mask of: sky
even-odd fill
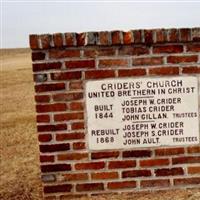
[[[50,1],[45,0],[41,1],[36,0],[34,1],[0,0],[1,4],[1,30],[0,28],[1,35],[0,48],[8,48],[29,47],[29,34],[55,33],[60,32],[62,33],[67,32],[78,32],[114,30],[125,30],[159,28],[181,28],[185,27],[189,28],[194,27],[200,27],[200,1],[190,1],[186,2],[174,1],[112,1]]]

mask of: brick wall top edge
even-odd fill
[[[47,49],[57,47],[65,47],[88,46],[95,45],[100,46],[125,45],[138,44],[142,44],[149,45],[159,43],[182,42],[200,42],[200,27],[196,27],[192,28],[183,28],[175,29],[177,28],[165,29],[145,29],[125,31],[118,30],[112,31],[87,32],[79,33],[65,33],[43,34],[30,34],[29,39],[30,48],[34,50],[43,49]]]

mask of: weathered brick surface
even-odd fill
[[[92,71],[89,71],[85,72],[85,78],[88,79],[97,79],[108,78],[115,77],[115,72],[112,70],[96,70]]]
[[[93,162],[89,163],[79,163],[75,164],[75,169],[78,170],[92,170],[103,169],[105,167],[105,163],[103,162]]]
[[[50,172],[65,171],[70,171],[71,169],[71,165],[67,164],[56,164],[52,165],[52,164],[50,165],[41,165],[41,171],[45,173],[46,172]]]
[[[185,150],[184,152],[184,148],[179,148],[181,147],[177,148],[168,148],[156,149],[155,152],[156,156],[164,156],[177,155],[184,154]]]
[[[169,168],[162,168],[164,169],[159,169],[155,170],[156,177],[157,176],[170,176],[183,175],[184,173],[184,172],[183,168],[173,168],[167,169]]]
[[[83,132],[74,132],[72,133],[68,133],[64,134],[66,133],[60,134],[56,134],[56,139],[57,141],[72,140],[80,139],[84,139],[85,135]]]
[[[147,167],[162,166],[169,165],[169,160],[167,159],[150,159],[146,160],[141,160],[140,162],[140,166],[143,167]]]
[[[124,161],[110,161],[108,167],[110,169],[114,169],[127,168],[131,168],[136,166],[136,161],[132,160],[128,160]]]
[[[122,182],[109,182],[108,185],[108,189],[114,189],[114,190],[126,188],[135,188],[136,186],[136,182],[134,181],[124,181]]]
[[[178,75],[179,73],[179,68],[177,67],[160,67],[156,68],[150,68],[149,70],[149,74],[154,75],[167,75],[165,76],[174,75]]]
[[[147,188],[158,187],[162,188],[163,187],[168,187],[170,185],[170,181],[167,179],[159,179],[155,180],[142,180],[141,183],[141,188]]]
[[[88,147],[88,142],[85,86],[88,81],[98,80],[127,78],[132,79],[150,77],[184,76],[191,75],[199,78],[200,70],[200,28],[186,28],[176,29],[167,29],[135,30],[125,31],[108,31],[81,33],[62,33],[35,35],[30,35],[30,46],[32,50],[31,58],[33,62],[33,79],[35,83],[36,120],[40,153],[40,158],[44,196],[46,200],[58,199],[62,200],[85,196],[89,194],[96,195],[107,193],[116,193],[126,191],[154,190],[174,188],[199,187],[200,161],[200,144],[184,146],[165,146],[142,148],[99,150],[92,151]]]
[[[52,140],[52,135],[50,134],[42,134],[38,135],[38,140],[41,142],[48,142]]]
[[[118,151],[108,152],[104,152],[106,151],[102,152],[92,153],[91,156],[92,159],[100,159],[111,158],[115,158],[119,157],[119,152]]]
[[[193,163],[200,163],[200,156],[186,156],[182,157],[174,158],[173,157],[172,162],[174,165],[176,164],[180,164]]]
[[[88,180],[88,174],[86,173],[74,173],[76,174],[70,173],[72,174],[63,174],[62,177],[62,181],[75,181]]]
[[[106,179],[115,179],[119,178],[118,172],[100,172],[98,173],[93,173],[91,174],[91,178],[95,180]]]
[[[47,70],[60,69],[61,69],[61,64],[62,66],[61,62],[53,62],[51,63],[41,63],[33,64],[33,70],[34,72]]]
[[[64,144],[54,144],[44,145],[40,145],[40,152],[45,153],[45,152],[49,152],[64,151],[69,150],[70,148],[69,144],[62,143]]]
[[[104,190],[104,186],[103,183],[90,183],[86,184],[77,184],[76,189],[76,190],[80,192],[85,191],[95,191]]]
[[[68,184],[63,184],[65,185],[61,185],[49,186],[44,186],[44,193],[50,193],[65,192],[70,192],[72,188],[72,185]]]
[[[151,171],[149,170],[132,170],[130,171],[123,171],[122,174],[122,178],[139,177],[147,177],[151,176]]]

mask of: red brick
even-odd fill
[[[141,160],[140,162],[140,166],[143,167],[149,167],[160,166],[169,165],[169,160],[167,159],[151,159],[147,160]]]
[[[85,134],[81,132],[75,132],[73,133],[68,133],[64,134],[66,133],[60,134],[56,134],[56,140],[59,141],[69,140],[84,139],[85,138]]]
[[[141,188],[156,187],[168,187],[170,185],[170,181],[167,179],[162,179],[158,180],[142,180],[140,184],[141,186]]]
[[[76,34],[77,47],[78,46],[84,46],[85,44],[86,38],[86,34],[84,33],[78,33],[80,34]]]
[[[62,144],[52,144],[44,145],[40,145],[40,152],[44,153],[49,152],[55,152],[62,151],[66,151],[70,149],[70,145],[67,143],[68,144],[64,143],[60,143]]]
[[[50,172],[65,171],[71,171],[71,165],[69,164],[56,164],[52,165],[52,164],[50,165],[41,165],[41,171],[44,172]]]
[[[134,160],[126,160],[122,161],[110,161],[108,167],[110,169],[116,169],[125,168],[129,168],[136,167],[136,161]]]
[[[46,162],[54,162],[54,156],[52,155],[40,155],[40,161],[41,163]]]
[[[49,84],[35,85],[35,91],[39,93],[44,92],[52,91],[63,90],[65,89],[65,84],[63,83],[55,83],[53,84]]]
[[[163,64],[163,57],[152,57],[148,58],[146,57],[144,58],[134,58],[133,61],[133,65],[159,65]]]
[[[200,72],[200,67],[193,66],[195,67],[192,66],[190,67],[183,67],[182,69],[182,73],[189,74],[199,74]]]
[[[49,58],[53,58],[57,59],[62,58],[67,58],[80,57],[80,50],[74,49],[72,49],[68,50],[70,49],[65,50],[67,49],[63,50],[57,49],[53,49],[49,51]]]
[[[144,36],[145,42],[148,46],[149,45],[153,43],[153,31],[151,30],[144,30]]]
[[[175,75],[179,74],[179,68],[177,67],[160,67],[158,68],[150,68],[149,70],[149,74],[154,75]]]
[[[200,28],[192,28],[192,41],[196,42],[200,42]]]
[[[184,175],[184,171],[183,168],[179,167],[181,168],[172,168],[168,169],[170,168],[156,169],[155,172],[156,176],[171,176]]]
[[[180,30],[180,40],[184,42],[191,41],[191,33],[190,29],[183,28],[181,29]]]
[[[173,165],[177,164],[181,164],[196,163],[200,163],[200,156],[194,157],[196,156],[192,157],[194,156],[186,156],[182,157],[172,158],[172,164],[175,164]]]
[[[152,152],[149,150],[134,150],[132,151],[124,151],[123,154],[123,158],[127,158],[132,157],[139,158],[142,157],[140,158],[145,157],[151,157]]]
[[[192,167],[188,167],[188,174],[200,174],[200,166],[190,166]]]
[[[67,192],[71,192],[72,188],[72,185],[68,184],[63,184],[65,185],[58,185],[44,186],[44,193],[52,193]]]
[[[41,52],[32,52],[32,61],[40,60],[44,60],[45,58],[45,53]]]
[[[121,44],[121,31],[112,31],[111,34],[112,41],[112,45],[116,45]]]
[[[138,69],[130,69],[118,70],[118,76],[121,77],[126,77],[137,76],[141,76],[146,75],[146,69],[142,69],[136,68]]]
[[[81,68],[95,68],[95,61],[93,60],[78,60],[76,61],[67,61],[66,60],[65,65],[68,69]]]
[[[118,173],[119,172],[100,172],[96,173],[92,173],[91,175],[91,178],[95,180],[108,179],[115,179],[119,178]]]
[[[123,171],[122,174],[122,178],[139,177],[147,177],[151,176],[151,171],[149,170],[132,170],[130,171]]]
[[[128,44],[132,44],[133,42],[133,36],[131,31],[127,31],[129,32],[123,32],[123,44],[128,45]]]
[[[35,101],[38,103],[43,103],[50,102],[50,96],[48,95],[36,95],[35,97]]]
[[[177,63],[184,63],[197,62],[198,60],[198,56],[194,55],[190,56],[171,56],[167,57],[167,62],[170,63],[176,64]]]
[[[177,185],[179,186],[184,185],[182,186],[187,185],[196,185],[196,186],[200,184],[200,177],[194,177],[192,178],[184,178],[180,179],[182,178],[178,179],[174,179],[174,183],[175,187]]]
[[[37,126],[38,132],[49,132],[52,131],[50,132],[55,131],[67,130],[67,125],[65,124],[58,124],[54,125],[39,125]]]
[[[54,34],[53,35],[54,46],[56,47],[62,47],[63,45],[63,41],[62,34],[60,33],[56,33]]]
[[[158,156],[164,156],[177,155],[184,154],[184,148],[165,148],[163,149],[156,149],[155,151],[155,155]]]
[[[69,153],[65,154],[61,154],[57,155],[57,157],[59,161],[68,160],[81,160],[89,158],[88,157],[88,153]]]
[[[104,190],[104,186],[103,183],[86,183],[82,184],[77,184],[76,186],[76,190],[77,192],[88,191],[95,191]]]
[[[70,108],[70,110],[75,111],[80,111],[84,110],[84,106],[83,102],[71,102],[69,106]]]
[[[65,72],[61,73],[51,73],[51,79],[54,80],[67,80],[80,79],[82,75],[81,72]]]
[[[200,43],[195,43],[197,44],[190,44],[186,45],[186,51],[189,52],[200,52]]]
[[[175,42],[179,41],[179,34],[177,29],[170,29],[169,34],[168,32],[169,36],[169,42]]]
[[[61,69],[61,67],[62,63],[60,62],[53,62],[51,63],[43,63],[33,64],[33,70],[34,72],[48,70],[57,69]]]
[[[36,105],[36,110],[38,113],[53,112],[66,111],[67,109],[67,105],[64,103],[54,103],[54,104],[38,105]]]
[[[69,174],[63,174],[62,176],[65,182],[66,181],[75,181],[88,180],[88,174],[86,173],[77,173],[73,174],[71,173]]]
[[[30,48],[34,50],[35,49],[39,49],[39,47],[38,36],[36,35],[29,35],[29,42]]]
[[[149,54],[149,50],[148,47],[144,46],[132,47],[134,46],[123,46],[119,48],[119,55],[138,55]]]
[[[52,135],[50,134],[42,134],[38,135],[38,140],[41,142],[48,142],[52,140]]]
[[[93,162],[89,163],[76,163],[75,165],[75,169],[78,170],[92,170],[103,169],[105,167],[105,163],[103,162]]]
[[[142,34],[141,30],[134,30],[133,33],[134,39],[134,43],[142,43]]]
[[[167,36],[165,30],[166,29],[156,29],[155,34],[156,32],[156,42],[159,43],[166,42],[167,40]]]
[[[114,48],[99,48],[97,49],[85,49],[84,52],[84,57],[88,57],[93,58],[99,56],[114,56],[116,51],[116,49]]]
[[[192,153],[192,154],[196,153],[200,153],[200,146],[192,146],[187,148],[188,153]]]
[[[50,45],[52,38],[52,36],[48,34],[42,34],[44,35],[40,35],[41,45],[42,43],[42,49],[48,49],[52,46]]]
[[[65,36],[66,46],[74,46],[76,42],[76,41],[74,33],[65,33]]]
[[[84,122],[75,122],[71,124],[71,129],[74,130],[84,129],[85,127]]]
[[[77,143],[73,143],[73,149],[76,150],[81,150],[86,148],[86,146],[85,142],[75,142]]]
[[[92,71],[86,71],[85,74],[85,78],[88,79],[95,79],[108,78],[115,77],[115,72],[112,70],[96,70]]]
[[[118,151],[115,151],[111,152],[99,152],[91,153],[91,159],[100,159],[111,158],[115,158],[119,157],[119,152]]]
[[[183,45],[160,45],[158,46],[154,46],[153,49],[153,53],[179,53],[183,52]]]
[[[46,123],[50,122],[50,116],[48,115],[37,115],[37,120],[36,118],[37,123]]]
[[[121,182],[109,182],[107,187],[109,188],[107,189],[116,189],[131,188],[135,188],[136,186],[136,181],[125,181]]]
[[[110,32],[104,31],[106,32],[99,32],[99,39],[100,45],[109,45],[110,43],[109,39],[110,37]]]
[[[57,102],[62,101],[68,101],[79,100],[83,98],[83,93],[78,92],[74,93],[73,92],[69,93],[60,93],[53,95],[53,100],[55,101],[59,101]]]
[[[54,115],[54,121],[58,122],[59,121],[66,121],[73,120],[84,119],[84,113],[80,112],[76,112],[78,113],[71,113],[57,114]]]
[[[78,90],[83,89],[83,82],[81,81],[72,81],[74,82],[69,82],[69,89],[72,90]]]
[[[124,59],[101,59],[103,60],[99,60],[99,67],[116,67],[121,66],[123,67],[128,66],[128,60]]]

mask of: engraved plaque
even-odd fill
[[[145,78],[124,78],[90,81],[86,82],[86,94],[87,126],[87,132],[89,143],[89,149],[93,150],[114,149],[124,149],[138,147],[170,146],[194,144],[199,144],[199,123],[198,100],[198,81],[196,77],[188,76],[186,77]]]

